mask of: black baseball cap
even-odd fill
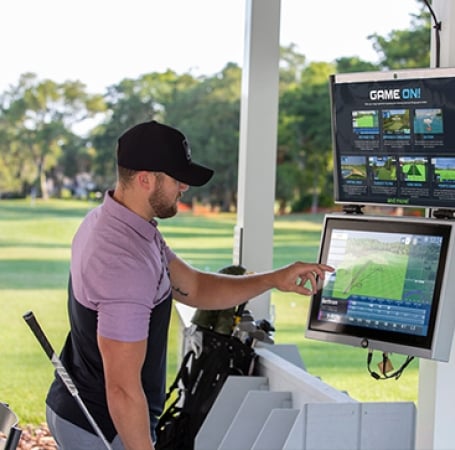
[[[202,165],[192,162],[189,143],[184,134],[175,128],[153,121],[149,121],[134,126],[123,133],[118,139],[117,160],[118,165],[128,169],[163,172],[181,182],[193,186],[202,186],[210,180],[214,171]]]

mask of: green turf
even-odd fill
[[[373,114],[364,114],[366,115],[361,115],[355,118],[353,122],[354,122],[354,127],[361,128],[371,128],[377,126],[377,116]]]
[[[375,178],[378,180],[384,180],[382,181],[392,180],[392,181],[396,180],[396,168],[394,167],[387,168],[385,167],[380,167],[375,170]]]
[[[439,182],[447,182],[445,181],[453,182],[455,179],[455,170],[447,169],[441,169],[435,168],[435,172],[436,174],[439,178]]]
[[[335,282],[327,284],[327,290],[332,290],[334,297],[346,299],[352,295],[372,297],[376,296],[393,300],[398,300],[402,298],[404,282],[408,259],[407,255],[397,253],[396,251],[384,250],[377,250],[371,251],[372,245],[371,241],[367,239],[362,246],[353,253],[348,252],[342,264],[337,269],[337,274]],[[357,239],[356,243],[357,247],[361,241]]]
[[[404,171],[402,172],[406,174],[406,181],[412,181],[425,182],[426,180],[426,169],[424,164],[412,163],[414,164],[404,164],[402,170]]]
[[[53,368],[33,335],[23,320],[22,315],[29,310],[33,311],[55,349],[59,351],[68,330],[66,311],[66,291],[71,239],[82,217],[96,204],[69,200],[57,201],[1,200],[0,205],[0,299],[2,311],[0,315],[1,344],[0,349],[0,401],[9,403],[19,416],[22,424],[37,424],[44,421],[44,398],[53,374]],[[291,343],[297,345],[309,372],[360,400],[367,401],[415,401],[417,396],[418,362],[413,362],[399,381],[375,381],[366,372],[366,352],[360,349],[308,340],[303,338],[309,299],[292,294],[272,292],[277,331],[274,336],[276,343]],[[183,213],[172,219],[160,222],[160,228],[169,244],[190,263],[201,269],[216,271],[232,262],[233,235],[236,218],[234,214],[199,216]],[[297,259],[311,261],[316,260],[323,215],[306,215],[278,216],[275,222],[274,253],[274,267],[286,264]],[[169,344],[168,383],[176,373],[180,339],[176,315],[174,310],[171,326]],[[392,361],[396,367],[401,363],[402,358],[393,356]]]

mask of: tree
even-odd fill
[[[295,44],[292,43],[286,47],[280,47],[280,86],[285,89],[297,84],[301,81],[302,72],[305,70],[307,64],[306,57],[298,52]]]
[[[282,94],[280,99],[279,136],[276,197],[280,204],[280,210],[283,212],[289,202],[293,203],[297,209],[309,207],[314,211],[319,207],[321,198],[324,199],[324,204],[332,198],[331,133],[329,83],[329,75],[335,71],[334,65],[322,62],[309,64],[302,73],[300,83]]]
[[[423,1],[419,0],[421,7],[421,13],[418,15],[412,15],[411,26],[409,30],[394,30],[385,37],[374,34],[367,37],[372,41],[375,51],[381,56],[379,64],[382,69],[422,68],[430,66],[430,42],[431,32],[430,13],[425,11],[425,5]]]
[[[21,181],[23,191],[31,184],[43,198],[48,198],[47,172],[56,167],[64,144],[73,133],[71,127],[95,113],[103,110],[104,106],[101,96],[90,96],[85,91],[85,86],[78,81],[68,81],[59,84],[51,80],[39,80],[35,74],[29,73],[21,76],[18,84],[2,95],[1,103],[3,133],[7,136],[0,146],[0,152],[5,160],[13,152],[18,161],[13,170],[18,171],[17,176]]]
[[[324,63],[311,63],[306,66],[304,57],[293,54],[295,48],[291,46],[281,53],[286,56],[281,71],[281,87],[278,144],[277,179],[276,195],[280,206],[280,211],[284,211],[289,203],[293,203],[296,209],[309,208],[316,210],[318,206],[331,204],[332,198],[332,172],[330,99],[328,82],[330,73],[364,72],[392,68],[411,67],[423,67],[429,65],[429,14],[424,11],[422,6],[421,15],[414,15],[410,30],[394,31],[386,38],[376,35],[369,36],[376,50],[384,56],[379,64],[363,61],[356,57],[343,57],[336,60],[335,65]]]
[[[361,72],[376,71],[380,69],[379,65],[366,61],[362,60],[357,57],[344,57],[336,59],[336,69],[337,73],[350,73]]]
[[[17,133],[15,129],[9,125],[3,116],[0,121],[0,193],[21,193],[24,176],[30,169],[27,165],[23,152],[21,152],[21,145],[15,138]]]
[[[241,70],[235,63],[228,63],[221,72],[211,77],[201,78],[198,83],[186,90],[178,90],[173,102],[166,107],[166,120],[181,129],[188,137],[193,153],[194,159],[215,169],[215,180],[204,187],[190,190],[189,194],[209,198],[212,204],[220,205],[222,210],[229,210],[236,201],[238,162],[239,130]]]
[[[179,75],[172,71],[145,74],[136,79],[125,79],[109,87],[105,96],[86,94],[84,85],[77,81],[58,84],[50,80],[39,81],[35,74],[24,74],[16,85],[0,96],[0,190],[29,191],[32,185],[38,187],[46,197],[47,178],[50,174],[58,182],[60,172],[70,177],[84,170],[97,176],[100,189],[110,188],[115,179],[115,150],[117,139],[127,128],[141,121],[157,119],[179,128],[189,137],[194,159],[214,168],[216,172],[215,181],[203,187],[192,190],[187,194],[206,198],[226,210],[236,203],[237,182],[241,69],[235,64],[229,62],[221,72],[213,76],[196,78],[189,74]],[[395,30],[384,38],[375,34],[368,37],[382,58],[379,64],[363,61],[356,57],[341,57],[333,63],[318,62],[308,63],[305,56],[297,52],[294,44],[281,48],[280,69],[280,104],[278,124],[277,174],[276,197],[283,212],[291,205],[298,209],[328,204],[332,199],[332,185],[329,77],[332,73],[360,72],[407,67],[424,67],[429,65],[430,14],[425,11],[423,0],[419,0],[422,5],[421,13],[414,16],[409,30]],[[88,137],[78,134],[75,126],[100,112],[104,119],[91,129]]]

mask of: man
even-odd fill
[[[118,180],[115,189],[106,193],[103,204],[91,211],[83,221],[73,240],[68,295],[70,331],[61,354],[63,364],[71,375],[84,403],[114,449],[149,450],[154,448],[155,428],[164,405],[167,338],[172,299],[202,309],[223,309],[235,306],[272,288],[309,295],[316,290],[316,277],[323,279],[325,271],[333,271],[329,266],[298,262],[277,270],[255,275],[240,276],[206,273],[190,267],[167,246],[157,228],[156,218],[163,219],[174,216],[180,199],[189,186],[201,186],[210,180],[214,171],[192,161],[188,141],[180,131],[152,120],[132,127],[119,138],[117,149]],[[47,421],[59,448],[93,450],[106,448],[57,376],[47,396]]]

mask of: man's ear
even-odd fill
[[[144,171],[140,171],[137,175],[137,182],[140,188],[150,191],[154,186],[156,177],[150,172]]]

